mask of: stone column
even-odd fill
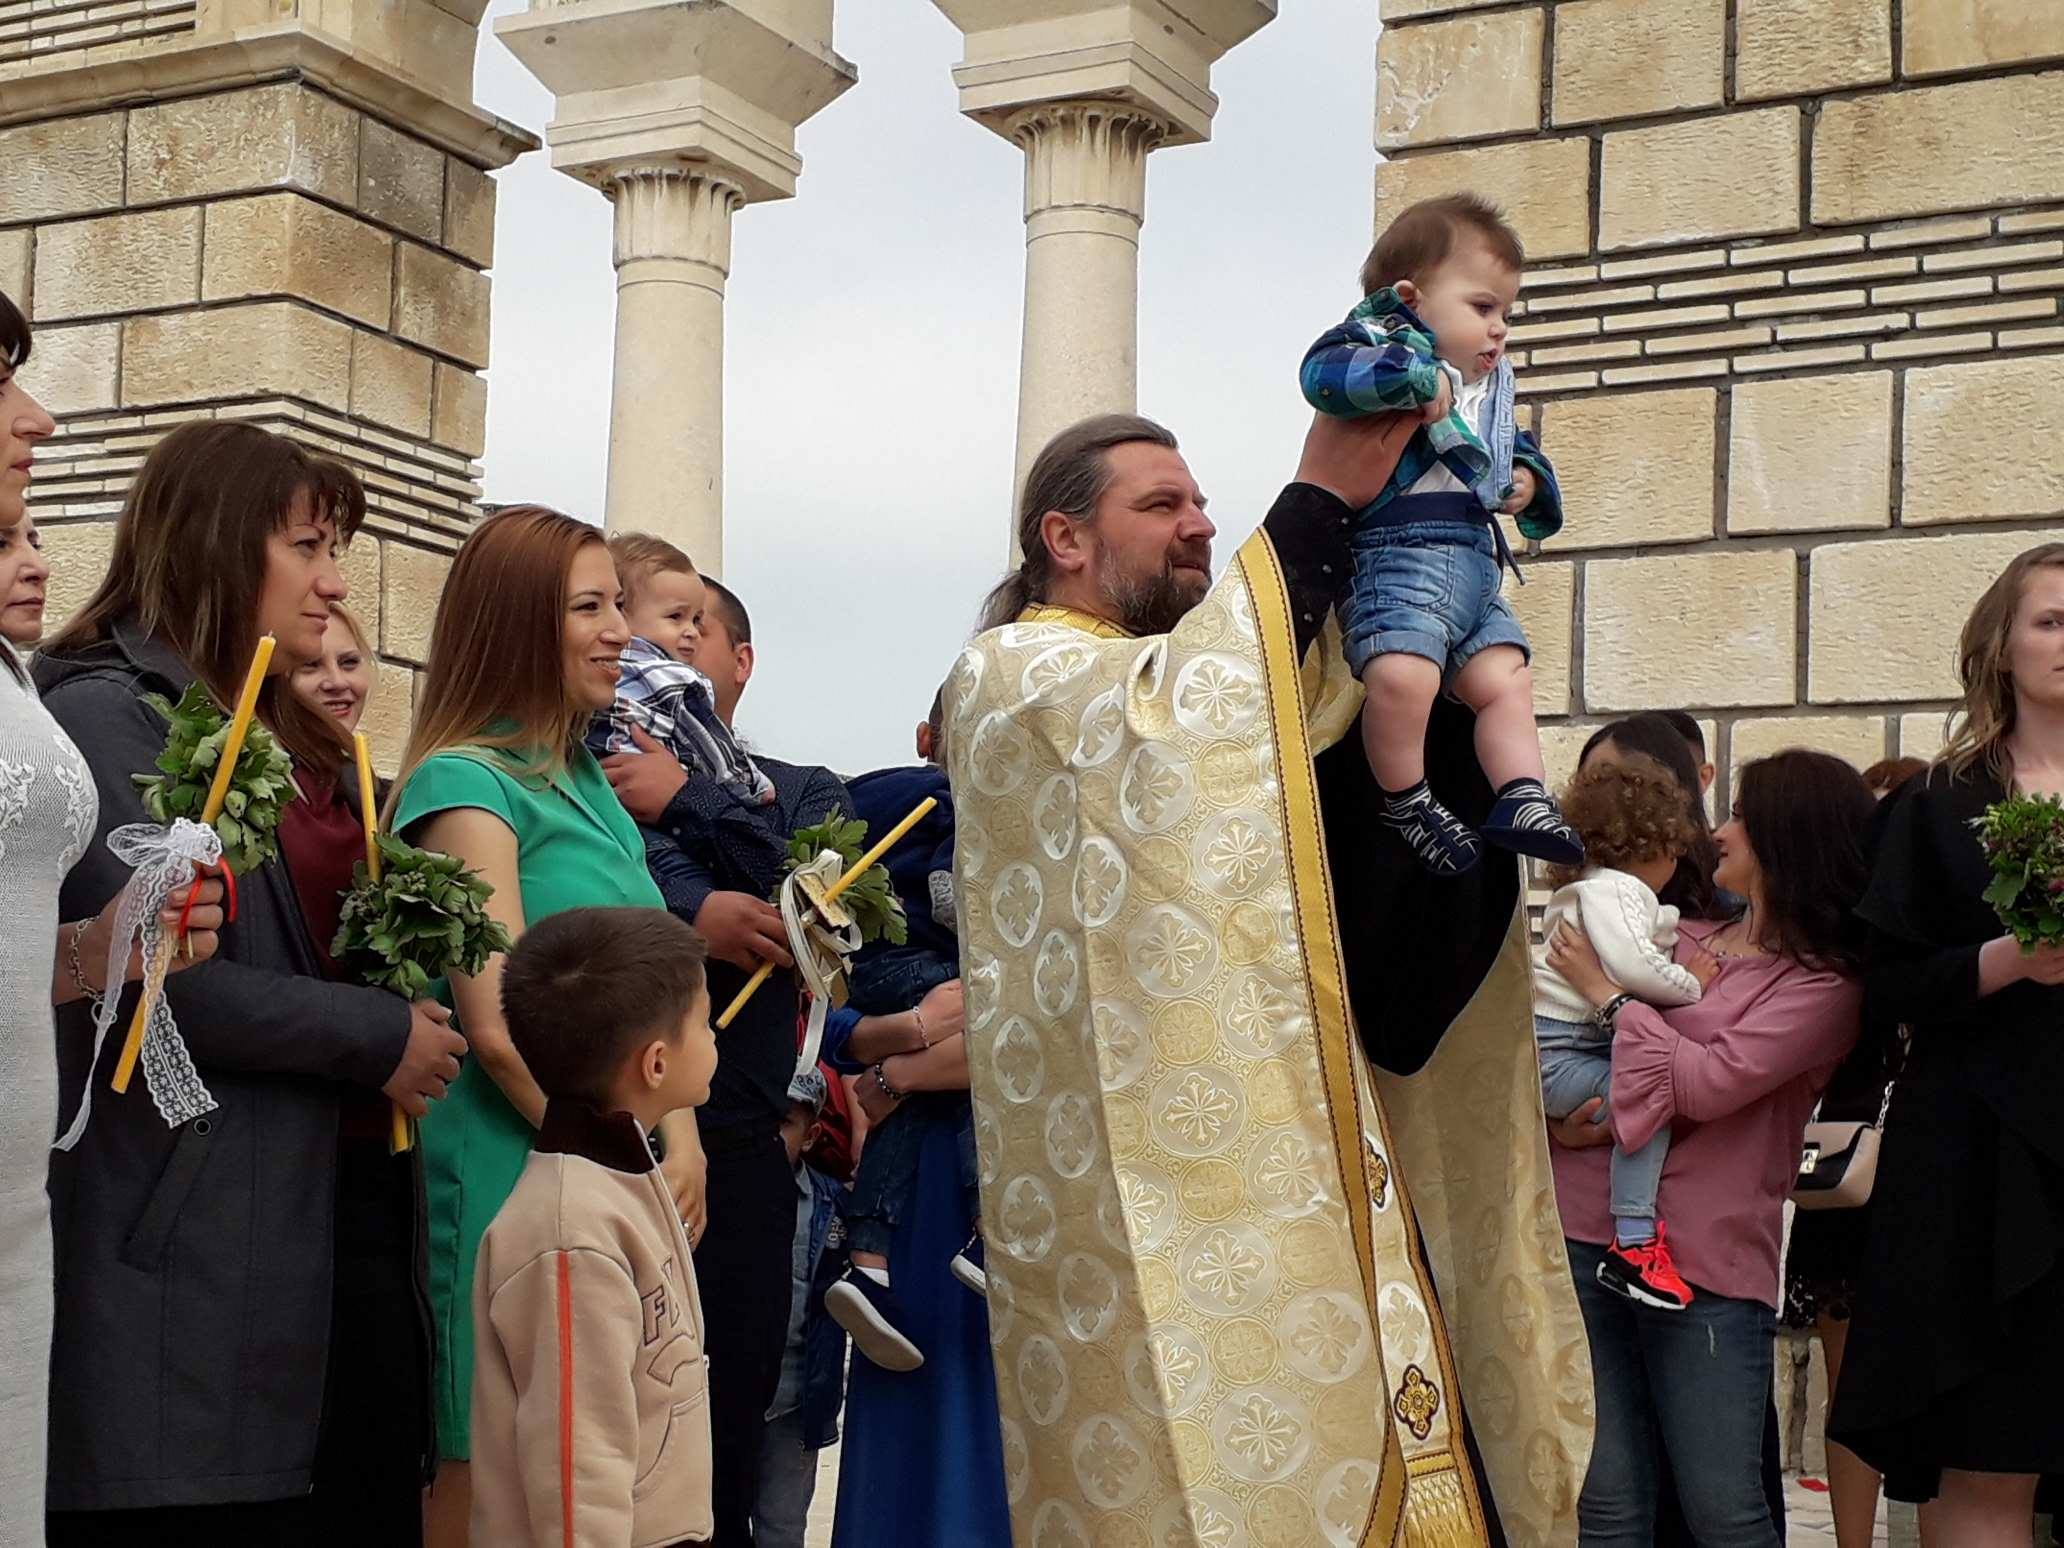
[[[1091,413],[1132,411],[1136,408],[1138,248],[1145,210],[1145,164],[1150,150],[1207,141],[1218,101],[1208,88],[1211,65],[1275,16],[1277,0],[1122,0],[1088,12],[1077,0],[933,0],[966,36],[965,60],[954,72],[962,111],[1025,150],[1027,259],[1015,490],[1033,458],[1054,432]]]
[[[378,682],[365,724],[382,769],[398,759],[449,558],[477,518],[484,431],[497,169],[538,141],[473,106],[470,87],[479,7],[462,0],[199,0],[194,6],[123,0],[88,9],[0,2],[0,286],[29,312],[37,335],[25,382],[57,415],[60,432],[39,455],[32,505],[54,563],[50,625],[58,625],[99,581],[126,486],[154,442],[171,427],[198,417],[243,418],[339,457],[365,482],[370,515],[345,559],[351,605],[379,650]]]
[[[530,10],[499,19],[496,33],[557,99],[547,138],[555,167],[599,189],[615,205],[614,252],[618,295],[605,518],[610,529],[650,531],[674,541],[712,574],[722,569],[723,307],[733,214],[745,204],[793,196],[802,164],[793,147],[796,127],[855,83],[857,72],[831,49],[832,0],[640,0],[627,6],[611,0],[534,1]]]
[[[669,168],[643,168],[618,173],[604,188],[615,205],[614,258],[618,287],[606,517],[612,529],[636,527],[660,510],[670,511],[673,540],[714,571],[722,562],[723,366],[724,289],[729,269],[731,216],[744,201],[744,191],[731,180]]]
[[[1018,424],[1019,472],[1054,433],[1090,411],[1131,411],[1136,405],[1138,257],[1144,215],[1146,156],[1169,132],[1164,120],[1117,103],[1065,102],[1036,106],[1011,117],[1008,133],[1025,151],[1026,278]]]

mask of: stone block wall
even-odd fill
[[[0,0],[0,64],[53,61],[65,57],[82,61],[87,50],[129,40],[162,38],[194,30],[197,20],[198,0]]]
[[[365,482],[371,512],[346,561],[353,610],[375,636],[381,663],[367,726],[381,767],[397,762],[437,596],[452,553],[478,516],[478,457],[483,448],[495,186],[489,174],[534,140],[422,86],[319,28],[290,19],[258,34],[177,36],[0,67],[0,287],[26,309],[35,327],[34,355],[22,378],[59,420],[59,434],[39,452],[31,504],[53,562],[51,625],[61,621],[98,583],[128,481],[166,429],[196,417],[242,417],[343,459]]]
[[[1954,642],[1971,603],[2009,557],[2064,527],[2064,0],[1382,0],[1377,121],[1377,226],[1420,196],[1469,187],[1501,201],[1526,240],[1530,257],[1513,343],[1524,407],[1563,480],[1569,522],[1511,594],[1535,641],[1537,697],[1552,774],[1565,776],[1591,727],[1635,708],[1688,707],[1708,724],[1721,804],[1741,762],[1788,745],[1818,746],[1862,764],[1896,752],[1933,753],[1955,688]]]

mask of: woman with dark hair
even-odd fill
[[[33,519],[26,516],[14,527],[0,526],[0,638],[5,638],[20,653],[31,652],[42,636],[50,567],[42,552],[42,534]]]
[[[1661,1455],[1667,1455],[1690,1532],[1703,1548],[1778,1548],[1781,1540],[1761,1478],[1784,1205],[1796,1172],[1803,1129],[1830,1074],[1856,1041],[1862,992],[1854,977],[1861,956],[1848,912],[1863,889],[1871,798],[1852,768],[1824,754],[1792,750],[1746,766],[1734,815],[1716,834],[1717,882],[1748,900],[1741,916],[1725,924],[1685,920],[1675,959],[1716,958],[1717,970],[1699,1003],[1663,1013],[1620,995],[1583,936],[1563,926],[1549,944],[1549,961],[1613,1032],[1612,1117],[1591,1139],[1634,1150],[1668,1124],[1674,1137],[1659,1196],[1680,1233],[1676,1266],[1697,1293],[1688,1308],[1670,1313],[1619,1298],[1596,1283],[1611,1231],[1606,1157],[1600,1148],[1557,1150],[1557,1191],[1592,1352],[1597,1408],[1596,1446],[1579,1507],[1586,1548],[1652,1543]]]
[[[51,1375],[49,1542],[108,1548],[165,1541],[397,1542],[386,1505],[417,1496],[421,1444],[405,1402],[350,1380],[374,1352],[341,1346],[334,1308],[348,1291],[338,1254],[340,1113],[353,1097],[385,1097],[420,1115],[444,1090],[463,1048],[440,1007],[326,979],[294,885],[291,853],[242,877],[237,918],[218,959],[167,984],[164,994],[216,1108],[169,1128],[140,1082],[121,1097],[99,1088],[83,1136],[51,1162],[57,1313]],[[172,431],[151,452],[128,492],[100,588],[37,659],[35,676],[51,711],[81,750],[99,798],[96,840],[64,885],[65,912],[74,918],[103,906],[127,877],[102,840],[114,826],[147,821],[134,780],[154,769],[167,729],[142,696],[178,697],[196,679],[221,703],[232,703],[261,633],[278,641],[257,714],[301,767],[336,763],[344,747],[327,722],[285,687],[290,668],[319,650],[330,602],[345,595],[335,553],[364,517],[363,490],[344,467],[245,422],[203,420]],[[66,1111],[113,1066],[117,1037],[95,1067],[90,1005],[60,1011],[60,1081]],[[414,1317],[383,1334],[397,1342],[414,1335]],[[401,1433],[399,1470],[380,1470]],[[400,1264],[410,1261],[406,1237],[391,1244]]]
[[[1882,1473],[1888,1497],[1921,1502],[1921,1538],[1933,1548],[2026,1548],[2039,1477],[2064,1471],[2064,1314],[2064,976],[2064,946],[2023,952],[1982,896],[1993,875],[1971,825],[1991,804],[2013,795],[2064,796],[2064,543],[2049,543],[2015,557],[1976,604],[1960,638],[1961,714],[1947,750],[1925,776],[1911,779],[1884,804],[1873,873],[1859,911],[1872,936],[1867,983],[1874,1018],[1910,1028],[1910,1051],[1886,1116],[1867,1247],[1829,1433]]]
[[[1867,1203],[1857,1208],[1802,1211],[1795,1215],[1785,1259],[1785,1292],[1781,1318],[1787,1327],[1810,1332],[1822,1342],[1829,1397],[1840,1387],[1847,1338],[1868,1242],[1871,1212]],[[1898,1057],[1898,1044],[1881,1018],[1867,1019],[1864,1036],[1837,1070],[1820,1102],[1818,1120],[1876,1123],[1885,1110],[1886,1093]],[[1866,1548],[1873,1540],[1882,1478],[1840,1441],[1827,1442],[1827,1480],[1838,1548]],[[1882,802],[1929,765],[1919,758],[1882,759],[1863,770],[1863,777],[1874,798]]]

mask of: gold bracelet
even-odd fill
[[[912,1012],[922,1049],[927,1050],[933,1045],[927,1034],[920,1007],[913,1007]]]

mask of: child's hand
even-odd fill
[[[1531,471],[1521,466],[1515,466],[1513,470],[1514,487],[1512,492],[1499,508],[1503,514],[1516,516],[1526,510],[1534,501],[1537,491],[1537,480]]]
[[[1451,412],[1453,404],[1453,392],[1447,375],[1443,372],[1440,376],[1437,394],[1423,406],[1420,417],[1423,423],[1436,423]]]
[[[1721,964],[1718,957],[1698,946],[1684,965],[1700,985],[1702,991],[1708,989],[1719,973]]]

